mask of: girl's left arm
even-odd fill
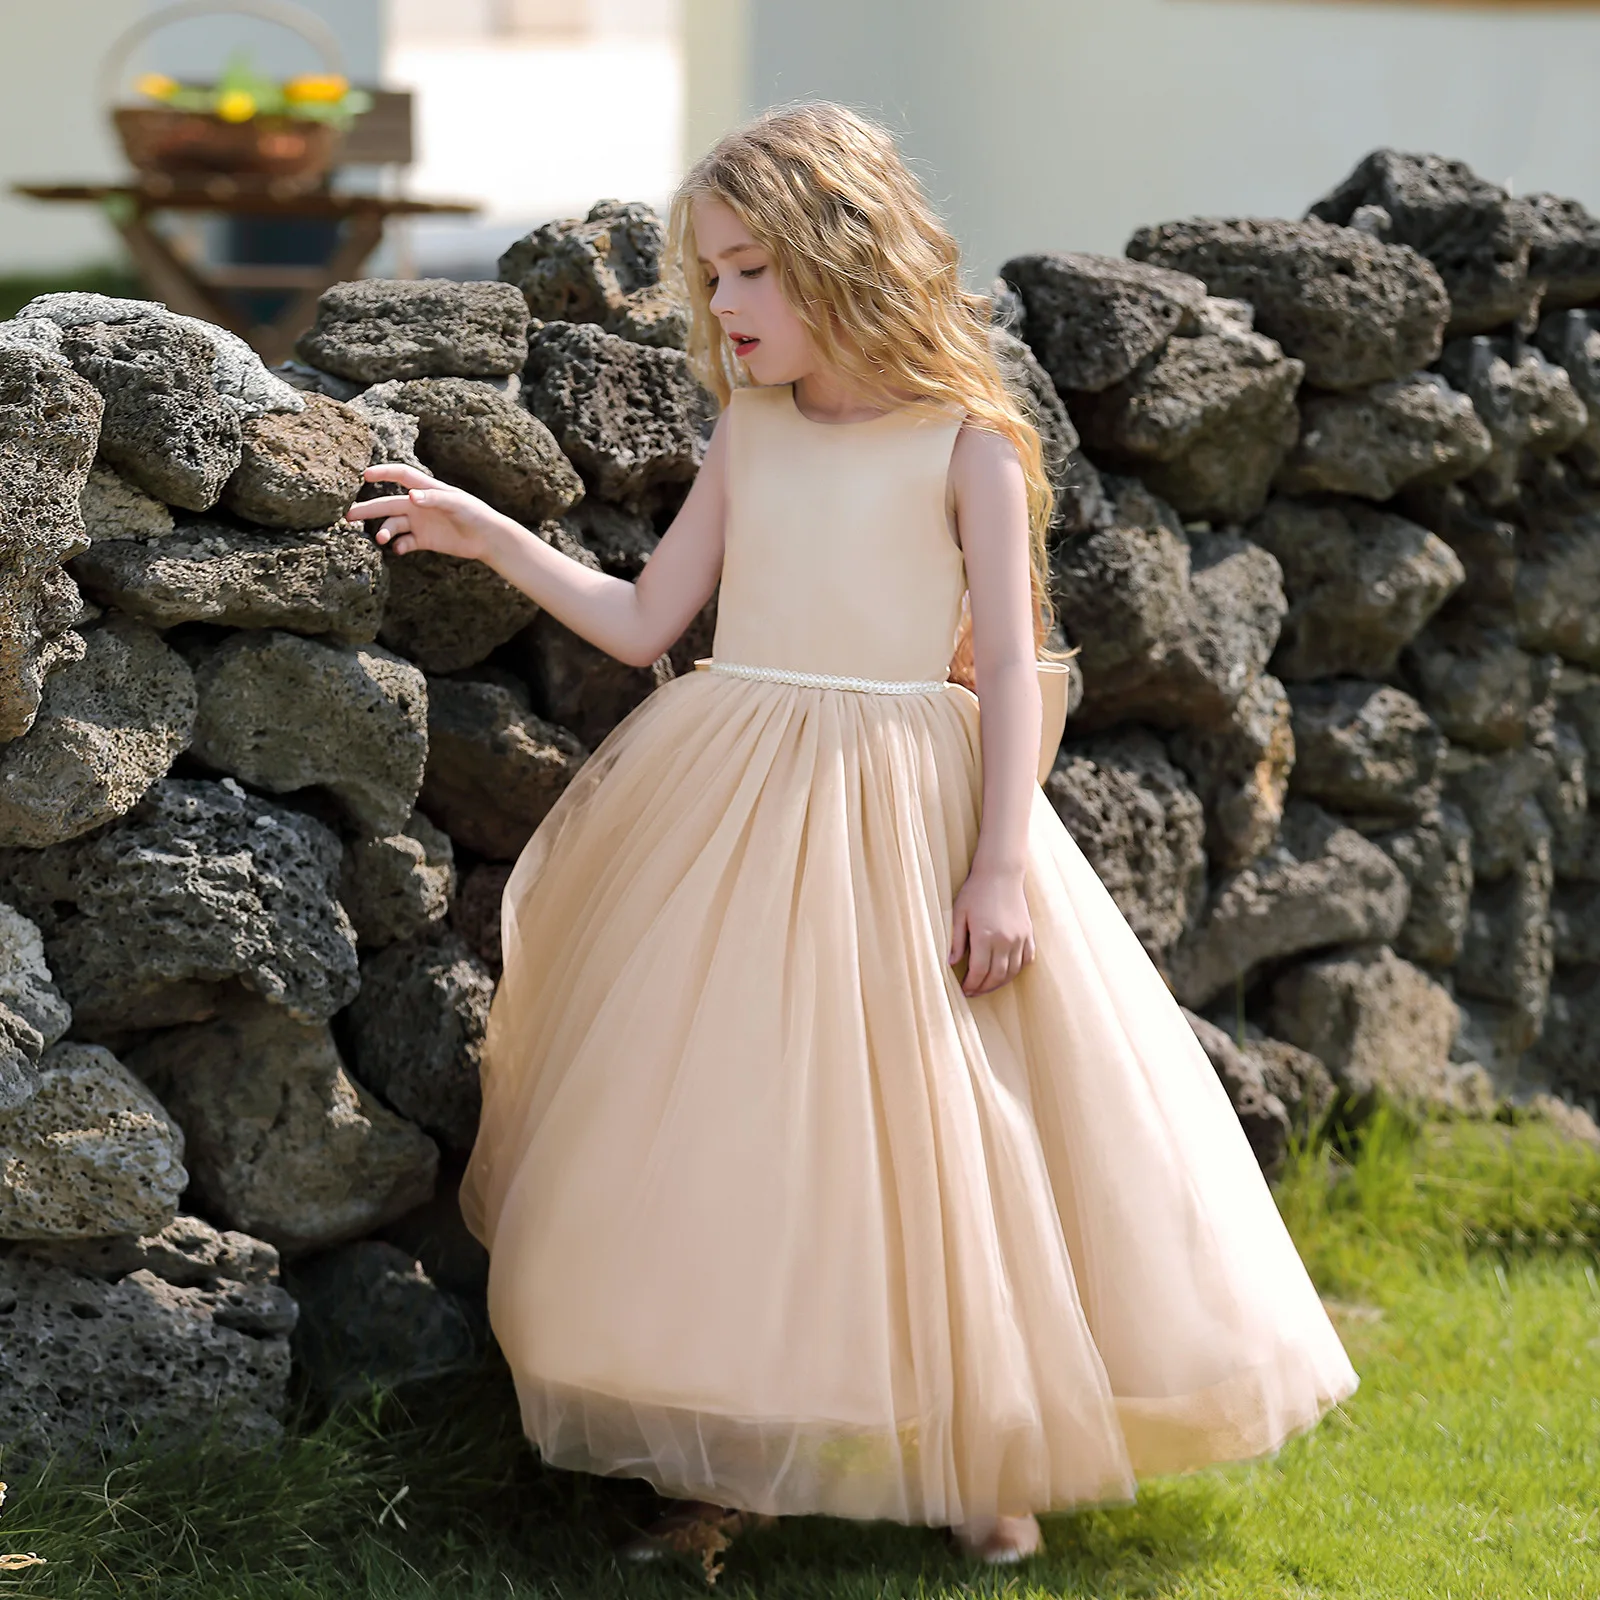
[[[1016,450],[1005,437],[969,424],[959,433],[950,462],[957,523],[967,574],[976,688],[981,705],[982,796],[979,835],[967,878],[954,899],[951,962],[969,957],[962,990],[970,996],[999,988],[1034,958],[1033,930],[1023,890],[1029,815],[1034,801],[1042,710],[1036,664],[1026,484]]]

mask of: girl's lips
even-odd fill
[[[751,336],[732,335],[731,338],[736,354],[741,357],[747,356],[759,344],[759,339]]]

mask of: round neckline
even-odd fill
[[[796,416],[811,426],[830,429],[870,427],[909,408],[905,407],[891,408],[869,417],[847,421],[825,422],[807,415],[799,406],[795,391],[795,386],[792,382],[782,386],[787,393],[789,405]]]

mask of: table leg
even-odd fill
[[[320,285],[300,290],[271,323],[253,327],[247,335],[267,365],[273,365],[291,356],[296,338],[313,320],[317,304],[326,288],[355,275],[382,239],[385,219],[378,213],[358,213],[348,218],[339,245],[322,270],[323,276]]]
[[[154,296],[177,312],[218,324],[239,335],[248,337],[249,330],[244,321],[184,262],[172,250],[142,213],[114,219],[134,265],[147,282]]]

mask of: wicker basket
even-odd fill
[[[258,116],[232,123],[210,113],[156,107],[116,105],[110,110],[113,123],[129,163],[142,173],[174,178],[224,176],[252,185],[293,181],[296,187],[311,187],[324,179],[337,156],[343,132],[328,123],[284,116]],[[219,13],[258,16],[296,31],[319,51],[328,72],[343,72],[337,40],[316,15],[277,0],[185,0],[147,15],[112,43],[101,71],[102,99],[108,102],[119,92],[120,80],[134,48],[161,26],[188,18]]]
[[[112,118],[129,162],[141,172],[178,176],[219,174],[262,181],[291,178],[312,182],[324,177],[334,161],[342,135],[330,124],[279,116],[256,116],[244,122],[229,122],[210,114],[157,108],[117,107]]]

